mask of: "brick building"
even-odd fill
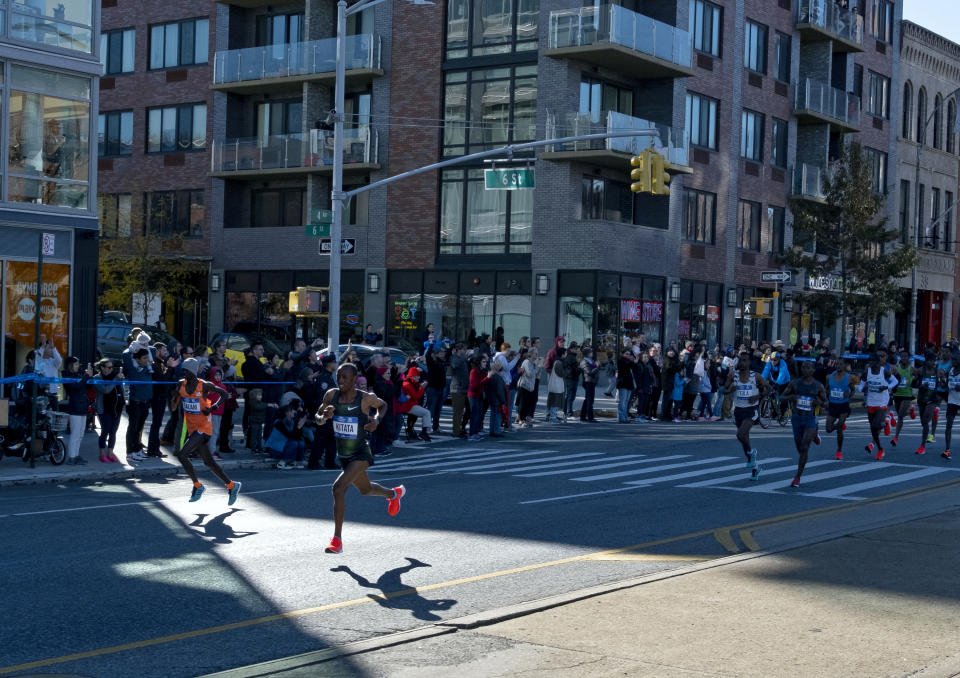
[[[145,322],[155,324],[162,317],[174,335],[189,343],[207,341],[207,277],[212,243],[210,213],[211,190],[209,144],[211,136],[213,37],[217,4],[211,1],[198,3],[185,0],[157,3],[103,0],[101,49],[102,71],[98,125],[99,210],[102,236],[163,257],[173,258],[192,271],[197,294],[192,298],[164,298],[158,314],[148,313]]]
[[[0,376],[19,374],[28,351],[35,347],[35,331],[51,340],[63,356],[76,355],[85,361],[93,358],[97,259],[96,172],[91,170],[91,159],[96,157],[96,139],[92,125],[97,113],[99,8],[93,0],[64,0],[57,2],[11,2],[0,15],[0,111],[0,132],[7,151],[0,188],[0,268],[3,278],[3,301],[0,316],[4,339],[0,352]],[[41,251],[43,255],[42,273],[37,269]]]

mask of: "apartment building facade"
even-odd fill
[[[627,129],[657,130],[656,136],[563,143],[486,162],[465,162],[371,191],[351,205],[345,231],[357,253],[344,256],[343,328],[356,336],[365,322],[385,327],[389,342],[417,345],[427,324],[460,341],[484,332],[514,342],[524,335],[588,339],[607,352],[642,332],[650,342],[701,337],[712,344],[747,339],[800,339],[840,333],[789,299],[793,291],[830,282],[797,280],[778,297],[776,318],[757,318],[750,299],[774,297],[774,286],[761,282],[761,271],[778,269],[777,256],[793,243],[788,198],[823,200],[821,177],[849,134],[857,135],[874,160],[877,192],[887,192],[889,164],[896,166],[896,82],[901,3],[873,1],[854,7],[828,0],[686,0],[586,5],[568,2],[497,4],[453,0],[432,7],[383,2],[348,25],[345,184],[358,185],[429,164],[524,141]],[[211,328],[255,324],[263,329],[290,326],[286,294],[297,285],[327,284],[327,261],[303,226],[329,204],[332,142],[323,124],[333,97],[333,12],[330,4],[305,2],[283,7],[252,0],[234,0],[217,8],[212,156],[213,277],[223,276],[221,292],[211,295]],[[629,157],[649,146],[660,150],[673,165],[670,196],[634,194],[629,191]],[[484,169],[533,169],[535,187],[528,190],[485,190]],[[324,337],[319,323],[298,328]]]
[[[102,66],[98,128],[97,165],[100,181],[97,204],[102,236],[111,247],[111,256],[161,257],[174,260],[189,273],[193,295],[169,295],[147,305],[130,302],[137,323],[155,324],[162,319],[174,335],[189,343],[207,342],[207,295],[211,245],[210,195],[211,191],[209,145],[212,129],[213,38],[217,4],[211,0],[198,3],[185,0],[157,3],[103,0],[100,47]]]
[[[902,242],[914,242],[920,247],[916,281],[917,295],[917,345],[939,342],[958,333],[956,206],[960,173],[960,142],[955,132],[957,117],[956,93],[960,85],[960,46],[925,28],[904,20],[900,45],[901,75],[896,93],[900,100],[900,116],[897,120],[898,148],[897,186],[895,195],[897,208],[895,224]],[[895,337],[904,344],[909,336],[909,313],[911,306],[912,276],[901,282],[904,289],[903,308],[895,317]]]
[[[93,333],[97,262],[96,174],[90,161],[97,156],[92,125],[97,113],[99,8],[93,0],[64,0],[56,2],[13,2],[0,13],[0,111],[0,134],[8,151],[0,185],[0,273],[3,277],[3,299],[0,317],[4,339],[0,352],[0,377],[19,373],[28,351],[34,348],[39,318],[39,334],[53,341],[60,353],[92,359],[95,347]]]

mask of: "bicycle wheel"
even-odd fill
[[[786,409],[787,410],[780,411],[777,418],[778,422],[781,427],[785,427],[789,422],[792,414],[790,410]]]
[[[51,448],[49,454],[49,458],[52,465],[60,465],[64,463],[66,456],[66,448],[62,438],[56,437],[51,445]]]
[[[770,398],[765,398],[759,402],[759,423],[762,428],[766,429],[772,424],[772,411],[773,407]]]

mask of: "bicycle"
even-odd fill
[[[770,389],[767,393],[762,396],[758,404],[760,418],[759,422],[762,428],[766,429],[775,421],[782,427],[787,425],[790,419],[791,412],[789,407],[782,407],[779,399],[779,395],[775,389]]]

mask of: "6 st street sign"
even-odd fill
[[[345,255],[352,255],[356,254],[356,238],[345,238],[341,240],[341,253]],[[320,249],[319,253],[322,255],[329,255],[331,251],[332,241],[330,238],[324,238],[320,240]]]
[[[761,282],[777,282],[783,284],[791,283],[792,277],[792,273],[789,271],[763,271],[761,274]]]

